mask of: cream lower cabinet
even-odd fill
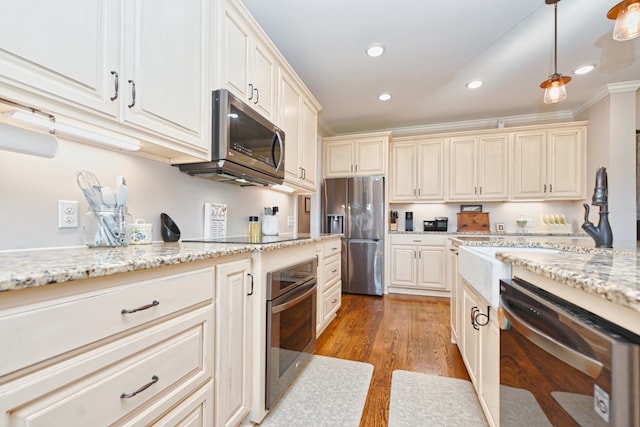
[[[390,177],[389,183],[390,189],[390,202],[420,201],[443,202],[445,197],[444,192],[445,165],[444,161],[445,139],[429,139],[417,140],[413,138],[394,138],[391,148]]]
[[[499,388],[500,336],[496,310],[490,307],[483,298],[476,293],[464,280],[460,277],[462,301],[462,323],[458,325],[458,345],[464,362],[479,399],[483,411],[488,421],[491,426],[499,426]]]
[[[509,199],[509,134],[490,134],[478,136],[456,137],[449,139],[449,160],[450,164],[448,200],[455,201],[491,200],[499,201]]]
[[[586,125],[571,125],[565,126],[552,126],[548,128],[514,133],[514,138],[513,199],[581,200],[585,198],[586,190]]]
[[[342,286],[341,277],[341,239],[334,239],[322,244],[321,259],[318,266],[318,282],[317,315],[318,319],[317,330],[317,337],[321,334],[336,316],[337,311],[341,305]]]
[[[223,263],[216,266],[216,295],[215,382],[216,409],[215,416],[217,426],[238,426],[250,411],[250,405],[251,339],[250,329],[251,319],[250,300],[254,294],[253,279],[250,273],[251,261],[246,259]]]
[[[459,321],[462,302],[462,297],[458,281],[458,251],[456,247],[454,247],[450,240],[447,240],[446,249],[446,279],[451,292],[450,301],[450,314],[451,336],[451,341],[455,343],[459,342],[459,337],[463,336],[459,332]]]
[[[204,263],[195,263],[191,267],[173,266],[103,278],[82,280],[23,291],[14,291],[3,297],[0,312],[0,340],[3,344],[0,380],[0,425],[4,427],[31,425],[55,426],[122,425],[149,425],[162,418],[169,421],[189,420],[190,425],[213,426],[214,403],[212,399],[213,355],[213,291],[214,269]]]
[[[378,132],[380,133],[363,134],[323,138],[323,152],[324,178],[330,178],[362,176],[386,175],[387,169],[390,132]]]
[[[449,296],[449,290],[446,278],[445,237],[414,234],[399,234],[390,236],[390,254],[389,258],[390,268],[390,293],[404,293]]]

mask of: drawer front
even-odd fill
[[[333,314],[337,311],[341,304],[341,283],[340,281],[332,287],[323,293],[324,322],[329,321]]]
[[[441,246],[445,246],[446,244],[447,236],[435,236],[431,235],[411,234],[407,234],[397,235],[395,234],[390,236],[391,244],[414,245]]]
[[[341,239],[333,239],[323,244],[325,245],[324,246],[324,257],[326,258],[336,254],[339,254],[341,251],[342,243]]]
[[[324,283],[329,284],[335,280],[340,277],[341,271],[341,257],[333,257],[325,264],[324,269]]]
[[[0,367],[0,376],[49,358],[171,314],[186,308],[213,299],[214,271],[212,267],[191,272],[184,273],[153,280],[136,282],[81,295],[30,306],[5,315],[0,314],[0,341],[3,345]]]
[[[2,414],[11,420],[8,425],[37,427],[54,426],[90,426],[120,424],[142,407],[156,406],[160,399],[164,406],[159,414],[183,400],[212,377],[212,332],[213,308],[209,306],[168,321],[120,340],[32,374],[0,388]]]

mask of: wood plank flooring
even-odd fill
[[[374,365],[374,371],[361,422],[360,427],[387,427],[392,371],[399,369],[465,379],[469,378],[456,345],[452,344],[450,339],[449,300],[444,298],[402,295],[394,294],[381,297],[343,294],[341,307],[337,313],[337,317],[318,339],[316,354],[369,363]]]

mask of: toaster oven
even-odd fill
[[[437,217],[433,220],[423,220],[423,231],[439,231],[446,232],[448,227],[448,217]]]

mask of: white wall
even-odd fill
[[[57,200],[79,200],[81,217],[87,211],[88,206],[76,182],[76,172],[85,168],[96,174],[102,185],[114,186],[117,175],[125,176],[129,189],[128,209],[134,218],[143,218],[153,224],[153,241],[160,241],[160,213],[165,212],[174,219],[181,230],[182,238],[201,238],[203,233],[203,204],[207,202],[226,203],[228,207],[227,235],[247,234],[248,220],[249,215],[263,215],[263,206],[280,206],[279,221],[280,232],[294,231],[293,227],[287,227],[287,215],[295,216],[295,197],[287,194],[261,187],[240,187],[190,176],[167,164],[133,155],[98,148],[61,139],[58,155],[52,160],[9,152],[0,151],[0,195],[1,199],[0,220],[4,228],[0,242],[0,249],[16,249],[83,245],[82,227],[74,229],[57,229]]]

